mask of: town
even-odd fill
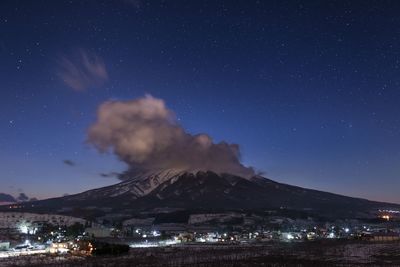
[[[234,213],[206,214],[190,215],[188,223],[159,223],[153,218],[133,218],[116,223],[112,223],[105,220],[101,223],[63,215],[40,214],[16,212],[0,212],[0,258],[7,258],[37,255],[57,255],[86,257],[100,255],[117,255],[136,248],[169,247],[190,246],[196,244],[220,245],[225,244],[235,246],[273,242],[316,242],[320,240],[361,240],[367,242],[391,242],[400,241],[400,211],[394,210],[379,210],[374,219],[370,219],[369,222],[357,220],[338,220],[331,222],[317,222],[311,218],[303,219],[292,219],[280,216],[271,216],[258,221],[255,215]]]

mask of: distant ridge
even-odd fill
[[[8,204],[17,202],[17,200],[11,195],[3,193],[0,193],[0,205]]]

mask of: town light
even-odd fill
[[[160,232],[159,234],[158,232],[154,230],[152,233],[153,236],[156,237],[160,236]]]
[[[20,233],[27,234],[28,234],[28,228],[25,224],[21,224],[19,227],[19,229]]]

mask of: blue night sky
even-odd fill
[[[15,1],[0,2],[0,192],[15,194],[25,192],[28,196],[42,198],[74,193],[118,182],[117,178],[103,177],[99,173],[121,172],[127,167],[112,154],[100,154],[85,142],[87,129],[95,121],[97,107],[108,99],[129,100],[149,94],[164,100],[169,108],[175,112],[180,124],[190,133],[208,133],[218,142],[224,140],[241,145],[243,163],[264,172],[267,177],[281,182],[348,195],[400,203],[400,32],[400,3],[396,1],[142,1]]]

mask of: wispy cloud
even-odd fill
[[[72,161],[67,159],[62,161],[64,162],[63,163],[69,166],[75,166],[76,165],[75,162]]]
[[[110,178],[110,177],[112,178],[119,177],[121,174],[117,172],[112,172],[108,173],[100,173],[100,176],[106,178]]]
[[[101,87],[108,79],[108,75],[105,64],[101,57],[93,53],[88,52],[83,49],[76,50],[76,52],[69,56],[64,55],[59,58],[58,63],[59,68],[57,73],[61,80],[62,80],[71,88],[76,91],[84,91],[90,88]]]

